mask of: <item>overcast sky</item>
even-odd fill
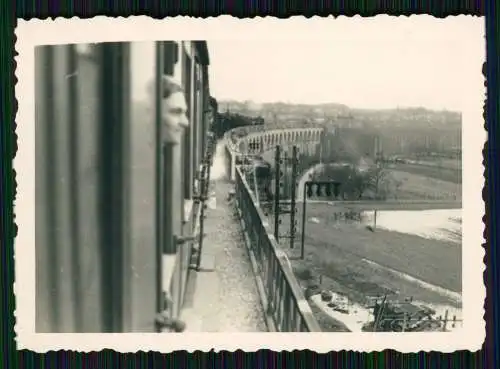
[[[330,20],[314,27],[314,20],[299,32],[273,32],[269,29],[268,34],[272,39],[261,37],[245,37],[239,40],[237,32],[228,35],[226,40],[209,40],[208,45],[211,59],[210,82],[212,94],[218,99],[252,100],[258,102],[324,103],[329,102],[341,103],[360,108],[386,108],[414,106],[461,111],[465,99],[482,84],[481,69],[485,54],[484,19],[463,16],[438,19],[429,16],[397,17],[385,17]]]

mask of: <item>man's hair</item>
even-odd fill
[[[209,99],[209,103],[214,112],[217,112],[218,110],[218,105],[217,101],[214,97],[210,96]]]
[[[167,99],[168,98],[173,94],[177,92],[184,92],[184,90],[181,84],[177,80],[172,77],[167,75],[163,75],[162,77],[161,86],[162,84],[161,91],[161,95],[163,99]]]

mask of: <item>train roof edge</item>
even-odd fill
[[[202,64],[207,66],[210,65],[210,61],[207,43],[206,41],[194,41],[194,44],[198,53],[200,60]]]

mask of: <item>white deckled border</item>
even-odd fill
[[[443,20],[429,16],[391,17],[383,15],[372,18],[353,17],[327,18],[314,18],[295,17],[285,20],[268,17],[242,20],[228,16],[205,19],[178,17],[166,20],[153,20],[147,17],[114,18],[98,17],[82,20],[76,18],[70,19],[18,21],[16,50],[17,76],[16,94],[19,110],[16,118],[19,150],[14,161],[19,193],[15,204],[16,220],[19,230],[15,245],[15,259],[16,281],[14,287],[16,295],[16,331],[18,348],[42,352],[62,349],[82,351],[97,351],[107,348],[122,352],[149,351],[171,352],[177,350],[238,350],[253,351],[264,348],[274,350],[310,349],[320,353],[344,349],[364,352],[394,349],[402,352],[431,351],[451,352],[463,349],[474,351],[480,349],[485,336],[484,307],[485,290],[483,280],[484,263],[483,236],[484,225],[482,221],[485,206],[480,195],[484,182],[481,151],[487,135],[483,128],[482,111],[485,93],[481,71],[482,61],[466,67],[477,68],[477,75],[470,80],[464,97],[463,126],[464,147],[463,154],[463,217],[463,299],[464,329],[455,333],[264,333],[240,333],[223,334],[196,333],[174,334],[34,334],[35,309],[34,194],[34,46],[42,44],[86,43],[92,42],[158,40],[221,40],[236,36],[241,40],[278,39],[328,39],[340,24],[351,32],[358,32],[361,23],[366,33],[386,22],[418,22],[423,28],[427,25],[466,22],[475,31],[476,22],[484,22],[481,18],[466,16],[449,17]]]

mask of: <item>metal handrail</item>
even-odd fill
[[[238,206],[241,210],[242,217],[251,243],[250,247],[255,254],[259,267],[259,271],[264,282],[264,288],[267,295],[268,304],[265,312],[272,317],[278,330],[284,332],[321,332],[320,328],[293,272],[286,256],[279,248],[269,225],[261,209],[257,206],[255,197],[239,167],[236,167],[236,198]]]
[[[317,332],[321,331],[319,326],[296,278],[286,255],[280,250],[270,227],[256,199],[239,166],[234,166],[234,176],[236,188],[236,198],[251,243],[250,247],[255,254],[259,267],[259,271],[264,282],[268,304],[266,313],[270,315],[279,331],[290,332]],[[249,139],[250,133],[280,131],[280,129],[265,130],[261,127],[251,126],[247,135],[233,142],[231,136],[236,131],[241,131],[243,127],[239,127],[229,131],[223,136],[226,141],[226,166],[229,174],[237,155],[247,154],[239,152],[238,145],[245,139]],[[313,127],[297,128],[293,127],[286,127],[305,130]]]

